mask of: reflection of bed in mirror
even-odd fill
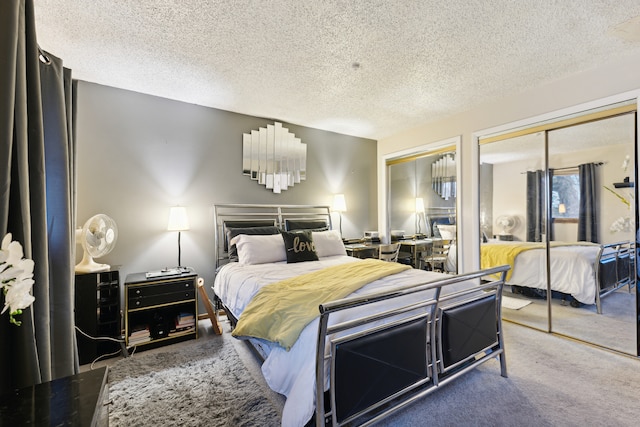
[[[598,313],[602,313],[601,299],[626,285],[633,287],[636,281],[635,266],[635,246],[633,242],[626,241],[603,245],[586,242],[550,242],[550,274],[551,290],[560,294],[564,300],[568,296],[572,306],[578,307],[582,304],[596,305]],[[481,268],[509,264],[512,270],[507,274],[507,283],[522,293],[522,288],[544,291],[534,293],[544,297],[547,289],[547,276],[546,267],[547,257],[545,243],[499,241],[491,240],[481,245]],[[531,293],[524,291],[525,295]]]
[[[340,425],[369,420],[378,412],[397,409],[460,376],[487,360],[500,357],[502,375],[506,376],[500,316],[503,275],[496,281],[484,284],[479,281],[488,271],[455,276],[414,269],[400,264],[348,257],[338,233],[329,229],[330,222],[318,225],[317,220],[329,219],[329,208],[311,209],[265,205],[216,205],[214,209],[216,250],[216,277],[214,287],[216,302],[222,304],[234,328],[234,333],[254,345],[264,360],[262,371],[269,386],[287,397],[283,412],[283,425],[306,425],[315,411],[315,425]],[[286,299],[305,307],[309,304],[297,297],[330,294],[344,286],[349,286],[350,296],[336,301],[316,303],[311,310],[315,317],[292,338],[288,330],[298,329],[291,320],[300,313],[287,306]],[[309,229],[317,259],[312,261],[290,262],[287,250],[290,245],[280,237],[280,231],[293,229]],[[399,271],[365,284],[362,288],[353,288],[348,277],[360,278],[363,270],[378,270],[381,263]],[[267,297],[281,287],[282,281],[292,285],[286,298],[275,293],[275,301]],[[306,277],[322,275],[322,280],[300,283],[300,275]],[[254,334],[255,327],[267,330],[266,335]],[[489,272],[506,272],[505,266]],[[287,333],[272,337],[273,330]],[[261,320],[250,324],[252,316]]]

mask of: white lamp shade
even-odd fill
[[[189,230],[189,225],[186,208],[180,206],[170,207],[169,219],[168,224],[168,231],[180,231]]]
[[[415,209],[416,213],[423,213],[425,210],[424,202],[423,198],[416,198],[415,201]]]
[[[347,211],[346,202],[344,194],[337,194],[334,196],[333,207],[333,211],[339,212],[343,212]]]

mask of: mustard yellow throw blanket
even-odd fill
[[[512,268],[507,272],[506,278],[507,282],[511,277],[514,267],[515,259],[517,255],[524,251],[534,249],[545,249],[545,243],[539,242],[520,242],[516,243],[481,244],[481,269],[489,268],[504,265],[508,265]],[[569,246],[592,246],[596,244],[588,242],[550,242],[550,247]]]
[[[330,267],[270,284],[260,289],[244,310],[232,335],[236,337],[252,337],[265,339],[277,343],[288,351],[293,345],[304,328],[319,315],[319,305],[345,297],[369,283],[379,279],[411,268],[410,266],[397,263],[386,262],[375,259],[367,259],[360,262],[353,262]]]

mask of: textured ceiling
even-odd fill
[[[484,102],[502,98],[599,65],[623,56],[640,54],[640,19],[639,0],[581,0],[565,2],[554,0],[343,1],[333,0],[213,0],[34,0],[38,42],[42,48],[61,58],[78,79],[197,104],[352,135],[377,139],[473,108]]]

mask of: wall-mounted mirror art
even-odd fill
[[[456,168],[455,153],[450,153],[441,156],[431,164],[432,184],[433,189],[439,196],[445,200],[448,200],[456,197]]]
[[[305,144],[278,121],[273,124],[257,130],[252,130],[250,134],[243,134],[243,173],[275,193],[279,193],[306,179],[306,160],[307,148]]]

